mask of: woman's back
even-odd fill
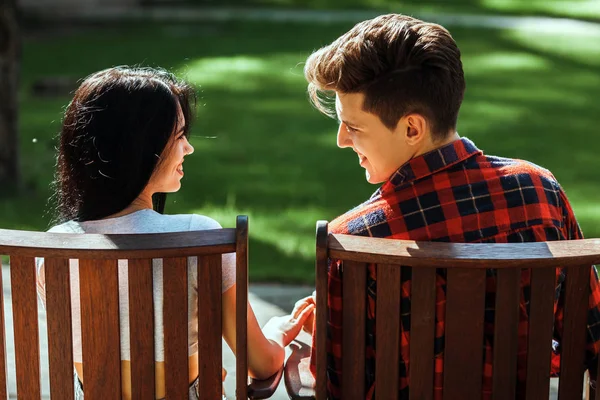
[[[50,232],[69,233],[125,234],[160,233],[183,231],[196,231],[221,228],[220,224],[211,218],[194,214],[164,215],[149,209],[145,209],[118,217],[84,222],[69,221],[51,228]],[[190,382],[197,376],[198,327],[197,259],[193,257],[188,260],[188,353],[191,358]],[[153,301],[155,324],[155,357],[158,375],[164,367],[163,300],[162,260],[157,259],[153,261]],[[121,353],[121,360],[128,362],[123,365],[128,369],[130,358],[129,311],[128,290],[128,270],[127,261],[119,260],[118,268]],[[71,259],[71,296],[73,327],[73,344],[74,360],[79,377],[82,381],[81,367],[82,361],[81,317],[78,261]],[[224,292],[235,284],[235,254],[225,254],[223,258],[223,270],[222,291]],[[45,298],[43,278],[38,280],[38,291],[41,297]],[[40,259],[38,266],[39,270],[43,264]],[[38,272],[38,277],[42,278],[44,274]],[[122,382],[127,386],[127,382]]]

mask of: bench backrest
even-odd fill
[[[38,328],[35,257],[44,257],[45,269],[50,391],[52,398],[74,399],[69,259],[79,259],[83,369],[86,400],[121,398],[121,369],[117,261],[128,260],[129,303],[132,398],[154,399],[155,382],[154,323],[152,259],[163,258],[165,381],[166,397],[176,399],[188,398],[188,292],[187,257],[198,257],[198,336],[200,398],[221,398],[222,384],[222,353],[221,304],[222,254],[235,252],[237,257],[236,280],[236,320],[245,322],[237,324],[236,398],[247,399],[247,320],[248,218],[240,215],[236,228],[174,233],[123,235],[69,234],[0,230],[0,254],[9,255],[14,327],[17,391],[20,399],[40,399],[40,347]],[[0,290],[0,398],[7,399],[7,383],[4,301]]]
[[[342,399],[365,399],[365,301],[368,264],[375,264],[377,269],[376,338],[377,348],[386,350],[376,352],[376,399],[397,399],[398,393],[400,342],[399,331],[401,267],[412,267],[410,354],[410,399],[426,400],[433,399],[436,268],[447,269],[443,395],[447,399],[481,399],[486,269],[497,269],[493,366],[493,399],[515,398],[516,384],[518,311],[520,298],[521,269],[531,268],[531,292],[526,381],[527,399],[548,399],[554,310],[556,267],[567,267],[564,330],[561,346],[559,400],[582,398],[586,336],[586,324],[589,296],[590,265],[600,262],[600,243],[599,239],[515,244],[458,244],[408,241],[328,234],[326,222],[320,221],[317,226],[317,259],[316,266],[317,298],[317,361],[316,392],[318,400],[327,398],[326,351],[327,297],[318,295],[327,293],[327,258],[343,260],[343,288]]]

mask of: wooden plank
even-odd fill
[[[85,400],[106,399],[121,399],[121,375],[119,313],[118,280],[117,260],[103,260],[79,259],[79,268],[81,308],[83,371]]]
[[[315,266],[316,288],[316,313],[315,330],[316,338],[314,341],[316,348],[312,350],[316,355],[316,396],[320,399],[326,399],[327,395],[327,354],[326,350],[327,334],[327,318],[328,296],[327,286],[328,282],[328,225],[327,221],[318,221],[316,228],[316,261]]]
[[[447,278],[446,329],[444,371],[444,397],[451,399],[473,399],[481,397],[483,362],[483,328],[485,293],[485,270],[454,268],[448,269]]]
[[[529,309],[529,322],[527,368],[526,395],[526,400],[547,400],[549,396],[549,387],[552,339],[554,316],[554,304],[556,277],[555,268],[548,268],[544,269],[531,269],[531,297]]]
[[[72,318],[71,311],[70,276],[69,259],[45,258],[44,265],[45,281],[48,342],[49,370],[50,392],[54,398],[69,400],[74,400],[73,369]]]
[[[155,374],[154,312],[153,289],[153,272],[152,259],[130,259],[128,263],[129,314],[131,369],[131,388],[132,398],[146,399],[155,398]]]
[[[367,268],[366,264],[349,261],[343,261],[343,284],[342,305],[343,309],[342,324],[343,333],[342,344],[343,353],[342,366],[343,370],[342,385],[342,399],[365,399],[365,359],[366,303],[366,284]]]
[[[435,321],[436,289],[436,268],[431,268],[420,267],[412,269],[411,292],[410,371],[410,400],[433,400],[434,362],[435,358],[434,349]]]
[[[220,399],[222,392],[222,308],[222,254],[198,257],[198,310],[202,310],[202,316],[199,320],[198,335],[199,370],[199,390],[203,398],[212,399]]]
[[[592,374],[590,374],[590,381],[588,385],[590,396],[585,399],[587,400],[600,400],[600,391],[598,388],[598,371],[600,371],[600,357],[597,357],[596,376],[592,376]],[[592,380],[594,380],[593,383],[594,387],[592,387]]]
[[[360,262],[396,264],[406,266],[436,266],[440,268],[479,268],[483,263],[489,268],[510,268],[514,267],[533,268],[552,267],[558,265],[569,266],[600,263],[600,239],[526,243],[457,243],[423,242],[332,234],[329,240],[329,257]]]
[[[194,231],[162,233],[138,234],[109,234],[111,235],[37,232],[0,229],[0,254],[18,254],[23,257],[39,257],[103,259],[135,259],[177,257],[184,257],[217,253],[235,252],[235,230],[230,228],[212,230],[204,230],[201,235]]]
[[[518,335],[519,311],[521,288],[521,272],[520,268],[497,270],[497,277],[495,311],[493,362],[493,385],[492,396],[493,400],[515,399],[516,393],[517,369]]]
[[[303,400],[326,399],[326,397],[317,397],[315,391],[316,385],[315,378],[310,370],[311,346],[307,345],[297,338],[294,344],[290,346],[291,353],[285,364],[284,375],[284,381],[286,389],[291,400]],[[303,336],[302,332],[299,336]]]
[[[10,261],[11,285],[15,348],[16,374],[16,381],[18,397],[25,399],[40,399],[41,395],[40,384],[40,346],[39,341],[35,262],[33,257],[11,256]]]
[[[4,292],[2,272],[0,269],[0,399],[6,400],[8,395],[7,384],[7,360],[6,339],[4,307]]]
[[[248,386],[247,329],[248,289],[248,218],[245,216],[238,216],[236,222],[236,329],[236,399],[248,399]]]
[[[187,258],[183,257],[176,258],[163,258],[163,279],[164,301],[163,310],[165,362],[165,380],[166,398],[183,399],[188,397],[189,377],[188,346],[188,291]]]
[[[561,346],[561,365],[559,385],[559,399],[563,400],[582,397],[583,388],[582,383],[585,371],[586,327],[590,290],[590,264],[568,268],[567,275],[565,282],[566,286],[564,313],[564,327]]]
[[[378,264],[377,269],[376,325],[376,374],[375,379],[377,383],[376,400],[385,400],[398,399],[398,394],[400,343],[400,321],[401,269],[399,265]]]

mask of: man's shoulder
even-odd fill
[[[520,176],[524,176],[526,175],[550,182],[557,183],[556,179],[551,171],[532,162],[521,159],[492,156],[483,156],[483,161],[479,161],[480,168],[484,168],[486,166],[492,168],[497,171],[499,176],[503,177]]]
[[[365,202],[345,213],[339,216],[329,223],[329,233],[348,234],[363,236],[386,237],[392,235],[388,222],[388,217],[391,211],[389,204],[384,201],[381,197],[376,197]]]

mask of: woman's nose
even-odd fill
[[[194,150],[194,148],[188,140],[186,144],[187,144],[186,153],[188,155],[193,154]]]

